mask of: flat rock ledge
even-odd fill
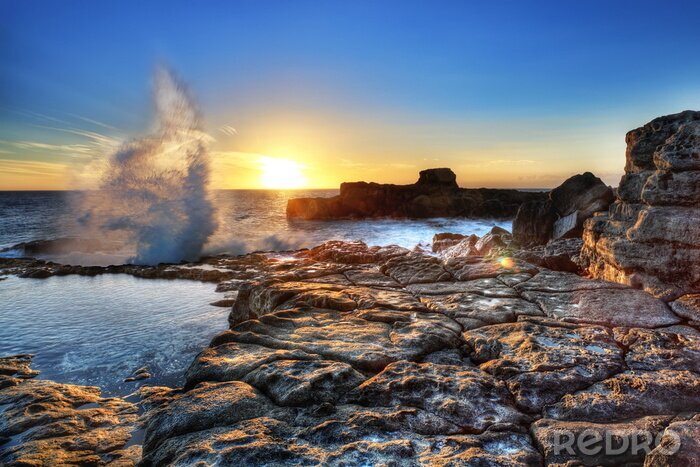
[[[524,261],[478,256],[444,258],[395,247],[368,247],[360,242],[329,242],[318,247],[297,252],[212,258],[204,269],[220,271],[219,291],[238,292],[229,317],[230,329],[213,338],[187,370],[184,388],[143,387],[144,427],[140,465],[476,465],[482,466],[571,465],[698,465],[700,420],[700,333],[695,301],[665,302],[639,289],[535,266]],[[52,421],[62,416],[55,403],[41,399],[43,386],[67,393],[55,397],[72,417],[80,417],[92,403],[107,411],[117,427],[136,424],[130,403],[100,399],[96,390],[33,380],[27,362],[18,359],[11,370],[0,364],[6,387],[0,391],[1,464],[40,465],[69,449],[55,438],[78,439],[70,430],[101,425]],[[106,433],[99,438],[112,447],[93,458],[95,464],[130,465],[141,447],[113,441],[119,436]],[[31,277],[31,271],[51,271],[54,266],[15,263],[11,272]],[[204,266],[162,267],[150,271],[185,270]],[[98,448],[86,442],[84,456],[93,456]],[[613,451],[604,449],[605,436],[612,438]]]

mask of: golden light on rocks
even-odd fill
[[[504,268],[511,269],[516,265],[511,257],[504,257],[499,261],[501,266]]]

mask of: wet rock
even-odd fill
[[[470,357],[481,369],[506,382],[519,407],[531,412],[539,412],[543,406],[558,401],[562,396],[587,387],[624,369],[623,352],[616,344],[611,331],[602,327],[590,326],[582,327],[551,323],[547,326],[526,321],[485,327],[467,332],[463,335],[471,351]]]
[[[152,375],[147,367],[141,367],[133,372],[131,376],[128,377],[123,381],[128,382],[133,382],[142,380],[150,378]]]
[[[449,421],[471,432],[480,432],[495,424],[507,424],[518,425],[527,419],[512,406],[512,401],[505,385],[480,370],[469,367],[464,367],[426,363],[422,364],[403,361],[391,364],[376,376],[366,381],[347,396],[349,401],[370,406],[407,406],[420,408]]]
[[[565,322],[599,324],[612,327],[622,326],[627,327],[638,326],[652,328],[680,323],[680,319],[671,311],[665,303],[640,290],[626,289],[600,288],[602,289],[588,289],[559,293],[548,293],[537,291],[526,291],[521,294],[524,298],[537,304],[547,316],[559,319]]]
[[[573,420],[599,422],[612,422],[652,415],[671,415],[683,412],[700,410],[700,376],[694,372],[684,371],[661,370],[659,371],[628,371],[597,383],[586,389],[571,395],[565,395],[560,402],[546,407],[543,412],[546,417],[564,420]]]
[[[646,454],[653,448],[656,438],[672,420],[674,416],[652,416],[635,419],[627,422],[609,423],[576,422],[545,419],[538,420],[531,427],[531,432],[536,444],[543,453],[546,465],[588,465],[616,467],[623,465],[641,465],[645,460]]]

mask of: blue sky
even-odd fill
[[[151,117],[150,76],[156,63],[166,63],[188,83],[199,100],[209,131],[218,135],[212,149],[220,175],[215,181],[218,187],[254,187],[257,155],[298,160],[312,186],[335,186],[339,180],[362,178],[401,183],[412,182],[418,170],[436,165],[453,167],[464,186],[552,186],[577,171],[591,170],[615,185],[624,165],[624,132],[660,115],[700,107],[700,4],[696,2],[573,2],[372,2],[220,1],[178,2],[0,1],[0,188],[34,187],[69,188],[81,185],[76,174],[93,162],[107,156],[115,144],[148,131]],[[237,128],[235,135],[215,131],[226,126]]]

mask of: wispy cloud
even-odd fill
[[[230,136],[234,136],[238,134],[238,133],[237,129],[232,126],[228,125],[225,125],[221,127],[217,130],[224,134]]]
[[[35,161],[24,161],[5,159],[0,159],[0,174],[5,174],[13,176],[24,175],[29,175],[33,176],[38,175],[46,176],[47,175],[51,176],[63,174],[66,169],[66,165],[58,163],[43,162]]]

